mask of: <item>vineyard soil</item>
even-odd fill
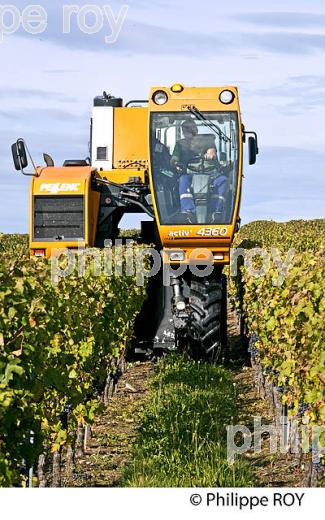
[[[85,487],[113,487],[125,485],[125,475],[133,471],[132,447],[137,438],[142,425],[141,420],[150,396],[150,384],[155,375],[157,366],[154,361],[130,364],[120,381],[115,395],[111,397],[107,408],[103,414],[96,419],[84,458],[79,461],[72,481],[67,481],[63,485]],[[238,329],[236,317],[233,312],[229,310],[229,351],[226,362],[227,367],[231,372],[236,390],[236,401],[239,423],[251,427],[253,423],[254,416],[261,416],[263,424],[269,424],[272,420],[272,413],[267,402],[257,394],[254,369],[250,365],[248,358],[243,354],[244,350]],[[303,476],[296,458],[289,455],[270,455],[268,450],[269,440],[265,435],[262,442],[262,452],[256,455],[250,450],[243,458],[253,469],[256,486],[267,487],[273,486],[278,487],[299,487],[302,483]],[[136,477],[141,481],[143,474]],[[210,486],[215,484],[212,480]]]

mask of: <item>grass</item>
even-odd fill
[[[246,461],[240,460],[229,466],[227,461],[226,438],[226,425],[236,424],[236,397],[231,372],[224,367],[190,360],[184,356],[168,355],[157,364],[156,375],[152,381],[145,408],[141,415],[139,431],[131,453],[130,461],[119,484],[126,487],[241,487],[254,485],[254,474]]]

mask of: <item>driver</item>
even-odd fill
[[[195,138],[198,134],[198,129],[196,123],[191,119],[187,119],[181,126],[184,138],[178,141],[175,146],[171,160],[171,166],[181,173],[179,181],[180,204],[182,213],[193,215],[196,210],[191,186],[192,182],[192,177],[186,172],[188,164],[195,159],[199,155],[203,155],[204,160],[209,161],[218,161],[216,147],[211,147],[205,150],[199,149],[195,142]]]

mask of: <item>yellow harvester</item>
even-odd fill
[[[32,174],[30,198],[30,255],[50,257],[53,249],[63,248],[76,249],[80,246],[103,248],[106,240],[113,240],[118,237],[120,220],[125,213],[147,213],[153,220],[142,223],[143,240],[155,243],[157,248],[162,250],[164,261],[172,267],[188,266],[209,260],[213,268],[208,276],[200,276],[199,272],[187,269],[180,275],[171,276],[171,287],[163,287],[160,274],[150,281],[149,298],[137,325],[138,349],[145,350],[149,347],[169,348],[188,345],[202,356],[217,356],[226,340],[226,285],[222,270],[229,263],[231,246],[234,235],[240,224],[239,211],[241,195],[243,156],[243,147],[248,133],[249,163],[254,164],[258,153],[257,138],[255,132],[246,132],[241,120],[237,87],[189,88],[177,83],[170,88],[152,87],[148,101],[132,101],[124,105],[122,99],[105,94],[95,98],[91,123],[90,158],[85,160],[67,160],[62,167],[57,167],[50,156],[44,155],[46,166],[35,168]],[[20,138],[12,147],[15,168],[23,172],[27,166],[29,153],[24,141]]]

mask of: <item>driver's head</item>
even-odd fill
[[[170,120],[168,116],[159,116],[154,119],[153,118],[152,126],[154,130],[166,128],[170,125]]]
[[[186,120],[182,125],[182,131],[185,138],[190,138],[196,136],[198,133],[198,129],[195,123],[192,119],[188,119],[190,120]]]

